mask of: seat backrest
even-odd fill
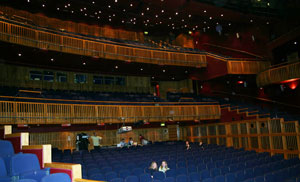
[[[3,159],[0,157],[0,177],[2,177],[7,176],[7,172],[5,164]]]
[[[40,166],[39,161],[36,155],[34,154],[15,154],[11,159],[11,169],[12,175],[18,175],[22,173],[31,171],[40,170]]]
[[[14,149],[11,142],[9,141],[4,140],[0,140],[0,156],[9,156],[14,155]]]
[[[46,176],[42,178],[41,182],[71,182],[71,180],[68,174],[64,173],[56,173],[54,174],[53,174]]]
[[[152,180],[151,175],[147,173],[145,174],[141,174],[140,177],[140,182],[151,182]]]
[[[32,179],[22,179],[18,180],[18,182],[38,182],[36,180]]]
[[[111,182],[121,182],[125,181],[121,178],[115,178],[111,180],[109,181]]]
[[[136,176],[129,176],[125,178],[125,182],[139,182],[139,178]]]

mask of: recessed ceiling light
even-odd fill
[[[186,73],[188,73],[187,69],[185,72]]]
[[[253,21],[251,18],[250,22],[252,23]]]
[[[161,71],[166,72],[166,70],[164,69]],[[173,28],[174,28],[174,27],[173,26]]]
[[[130,6],[132,7],[133,5],[131,2]]]
[[[152,76],[152,80],[153,79],[156,77]]]
[[[111,8],[110,4],[109,6],[108,4],[108,8]]]
[[[95,4],[94,0],[93,2],[92,0],[92,4]]]
[[[173,18],[169,17],[170,20]]]
[[[142,11],[141,15],[144,16],[144,13]]]
[[[146,10],[149,11],[150,8],[148,6]]]
[[[141,71],[143,71],[143,68],[140,68]]]
[[[22,56],[21,52],[20,54],[19,52],[18,56]]]
[[[51,59],[52,63],[54,60],[52,57]]]
[[[123,13],[124,12],[127,10],[123,9]]]
[[[45,4],[42,4],[42,7],[45,7]]]
[[[178,12],[176,12],[175,15],[178,15]]]
[[[158,18],[158,15],[155,15],[156,18]]]
[[[189,14],[189,17],[191,17],[191,14]]]
[[[27,0],[28,4],[30,1],[31,0]]]
[[[86,8],[83,9],[86,10]]]
[[[269,24],[269,22],[266,22],[266,24]]]
[[[203,12],[206,13],[208,11],[204,10]]]
[[[118,66],[116,64],[115,69],[118,69]]]
[[[86,62],[83,62],[83,65],[86,65]]]
[[[119,2],[117,1],[119,0],[115,0],[115,3]]]
[[[57,8],[57,10],[60,10],[60,8]]]
[[[172,77],[172,81],[173,80],[176,78]]]
[[[213,17],[209,17],[210,21],[212,18]]]
[[[295,40],[294,44],[297,45],[297,42]]]
[[[228,23],[229,26],[231,26],[231,23]]]

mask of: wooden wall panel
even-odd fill
[[[116,145],[120,142],[123,137],[127,143],[130,137],[132,137],[134,141],[139,143],[139,135],[141,134],[147,139],[153,142],[158,141],[165,141],[169,140],[168,129],[164,127],[160,128],[142,129],[135,129],[131,132],[126,133],[122,134],[117,134],[117,130],[102,130],[88,131],[66,132],[58,132],[36,133],[30,133],[30,144],[33,145],[51,144],[53,148],[58,148],[63,150],[68,149],[76,150],[76,145],[75,143],[77,134],[84,132],[91,136],[95,132],[97,136],[101,136],[102,138],[101,145],[104,146]],[[90,144],[88,149],[93,149],[92,143]]]
[[[231,123],[202,124],[198,126],[191,126],[185,127],[187,132],[185,136],[186,136],[188,140],[196,142],[200,140],[207,143],[212,144],[217,144],[221,145],[232,146],[236,148],[244,148],[247,150],[255,150],[258,152],[270,152],[272,155],[277,154],[284,154],[285,158],[300,157],[299,139],[300,135],[298,130],[295,129],[299,126],[298,121],[292,121],[286,122],[282,119],[259,118],[261,119],[252,120],[238,121]],[[198,133],[194,131],[200,131]]]

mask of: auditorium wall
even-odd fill
[[[3,86],[33,89],[42,89],[65,90],[88,91],[113,92],[122,92],[145,93],[153,93],[151,86],[149,77],[125,76],[111,75],[107,75],[87,73],[80,73],[65,71],[60,71],[48,69],[33,68],[29,67],[19,66],[4,64],[0,64],[0,86]],[[105,83],[101,84],[102,83],[95,84],[95,76],[105,79],[113,79],[113,81],[108,84]],[[79,75],[85,75],[86,79],[85,81],[81,80],[80,84],[75,82],[76,77],[77,73]],[[59,74],[67,76],[65,82],[59,81]],[[31,73],[36,74],[42,73],[42,76],[36,76],[32,77]],[[120,83],[116,81],[117,79],[122,81]]]
[[[0,86],[11,87],[23,88],[30,89],[39,89],[66,90],[84,91],[107,92],[118,92],[141,93],[154,93],[155,90],[151,83],[150,77],[134,76],[110,75],[105,74],[82,73],[65,71],[61,71],[49,69],[45,69],[21,66],[12,65],[8,64],[0,63]],[[192,88],[192,80],[185,79],[187,80],[175,81],[160,81],[159,83],[161,96],[165,98],[167,92],[182,92],[184,93],[191,92]],[[76,79],[76,75],[85,75],[87,81],[80,83],[75,83]],[[95,77],[101,77],[104,83],[95,84]],[[63,75],[62,74],[66,76],[66,81],[64,82],[59,81],[59,75]],[[40,78],[38,76],[33,78],[31,73],[36,74],[41,73]],[[114,79],[113,83],[110,82],[109,84],[105,83],[107,80],[105,79]],[[36,80],[34,79],[39,78]]]
[[[97,136],[102,136],[101,146],[109,146],[118,144],[123,137],[127,143],[130,137],[135,141],[139,143],[139,136],[140,134],[150,141],[154,142],[157,141],[166,141],[169,139],[168,130],[166,127],[154,128],[149,128],[135,129],[131,132],[120,134],[117,133],[117,130],[96,130],[95,126],[95,130],[85,131],[70,131],[52,132],[34,133],[30,133],[30,145],[51,144],[53,148],[58,148],[63,150],[68,149],[76,149],[76,145],[75,143],[76,139],[76,135],[83,132],[91,136],[95,132]],[[88,148],[93,149],[92,144]]]

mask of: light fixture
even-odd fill
[[[295,40],[294,45],[297,45],[297,42]]]
[[[143,68],[140,68],[141,71],[143,71]]]
[[[161,10],[161,13],[164,13],[164,10]]]
[[[54,60],[52,57],[51,59],[52,63]]]
[[[150,8],[148,6],[146,10],[149,11]]]
[[[166,72],[166,70],[164,69],[161,71]],[[174,27],[173,26],[173,28],[174,28]]]
[[[206,13],[208,11],[204,10],[203,12]]]
[[[178,12],[176,12],[175,15],[178,15]]]
[[[18,55],[19,57],[23,55],[21,54],[20,52]]]
[[[213,17],[209,17],[210,21],[212,18]]]
[[[86,65],[86,62],[81,63],[84,65]]]
[[[144,13],[142,11],[141,15],[144,16]]]
[[[222,17],[225,15],[221,14],[221,18]]]
[[[190,13],[188,17],[191,18],[191,14]]]
[[[108,4],[108,8],[111,8],[110,4],[109,6]]]
[[[42,4],[42,7],[45,7],[45,4]]]
[[[131,3],[130,6],[131,7],[134,5]]]
[[[115,69],[118,69],[118,66],[116,64]]]

